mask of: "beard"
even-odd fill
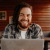
[[[19,22],[18,20],[18,24],[21,28],[25,28],[24,29],[29,27],[31,23],[29,20],[20,20]]]

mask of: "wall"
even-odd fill
[[[43,31],[48,32],[50,32],[50,4],[40,4],[39,6],[39,3],[37,7],[36,5],[34,10],[33,17],[33,22],[34,22],[38,24],[42,27]]]

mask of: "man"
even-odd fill
[[[19,4],[16,8],[15,8],[12,21],[12,24],[7,25],[7,28],[6,26],[5,30],[3,34],[3,38],[9,38],[7,39],[11,38],[12,40],[12,38],[19,39],[41,39],[43,37],[43,33],[41,28],[38,24],[32,23],[32,6],[28,5],[30,4],[24,3]]]

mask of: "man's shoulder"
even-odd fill
[[[30,26],[30,27],[34,28],[32,27],[40,28],[42,27],[38,24],[34,23],[33,22]]]
[[[15,26],[12,24],[8,24],[6,27],[6,28]]]
[[[5,30],[13,29],[14,27],[14,25],[12,24],[8,24],[5,28]]]
[[[33,23],[29,26],[34,27],[32,26],[37,27],[41,27],[39,24]]]

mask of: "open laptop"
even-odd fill
[[[43,50],[44,46],[44,40],[42,39],[2,39],[1,42],[1,49],[4,50]]]

